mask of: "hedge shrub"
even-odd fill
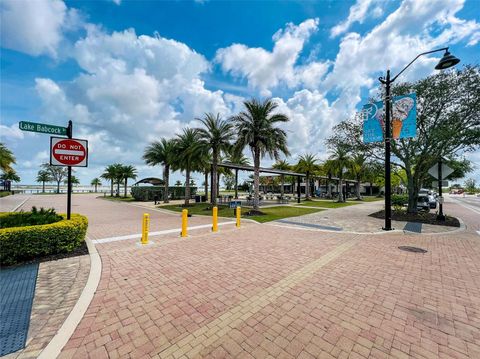
[[[3,265],[9,265],[43,256],[62,253],[68,253],[74,250],[80,246],[84,240],[88,225],[88,221],[86,217],[78,214],[71,214],[71,220],[66,220],[66,215],[60,215],[64,218],[58,222],[42,225],[15,227],[0,229],[0,263]],[[20,213],[1,213],[0,218],[8,216],[20,215]]]
[[[4,215],[0,217],[0,228],[4,228],[17,227],[39,225],[54,223],[59,221],[63,219],[63,217],[56,213],[53,208],[48,209],[40,208],[39,211],[34,205],[31,211],[25,212],[22,211],[18,212],[14,212]]]
[[[135,200],[140,201],[153,201],[156,195],[159,200],[163,200],[164,192],[164,186],[133,186],[131,189],[131,193]],[[169,193],[170,199],[185,199],[185,187],[171,186],[169,189]],[[191,197],[196,195],[197,187],[190,187]]]

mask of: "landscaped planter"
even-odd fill
[[[71,214],[71,220],[66,220],[66,215],[60,215],[64,218],[60,221],[49,224],[28,226],[20,227],[13,227],[0,229],[0,263],[3,265],[10,265],[44,256],[62,253],[68,253],[73,251],[80,246],[84,241],[88,225],[88,221],[86,217],[78,214]],[[19,213],[2,213],[0,216],[0,222],[8,216],[22,215]]]

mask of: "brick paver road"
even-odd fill
[[[63,358],[371,358],[480,358],[480,237],[478,233],[478,214],[452,203],[449,210],[461,216],[467,224],[467,231],[448,234],[423,236],[394,233],[379,235],[358,235],[265,225],[248,224],[239,229],[224,225],[216,235],[203,231],[193,231],[188,239],[180,239],[175,233],[159,237],[152,246],[139,247],[134,239],[97,245],[103,264],[101,282],[89,309],[61,354]],[[143,209],[121,204],[93,200],[89,205],[91,229],[89,233],[96,238],[139,231],[128,217],[141,215]],[[429,250],[424,254],[411,253],[398,250],[399,245],[414,245]],[[158,222],[168,223],[167,215],[158,212]],[[120,216],[116,206],[127,214]],[[119,221],[110,224],[117,215]]]

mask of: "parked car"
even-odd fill
[[[430,210],[431,209],[435,209],[437,206],[437,200],[435,196],[433,195],[428,195],[429,203]]]
[[[429,211],[430,210],[429,197],[425,195],[419,195],[417,201],[417,208],[421,210]]]

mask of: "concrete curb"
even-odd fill
[[[48,359],[57,358],[68,341],[73,334],[76,328],[82,319],[93,298],[101,278],[102,266],[100,257],[92,241],[87,237],[85,240],[89,251],[90,259],[90,273],[86,284],[77,302],[68,316],[60,328],[47,346],[43,350],[38,357],[40,359]]]

